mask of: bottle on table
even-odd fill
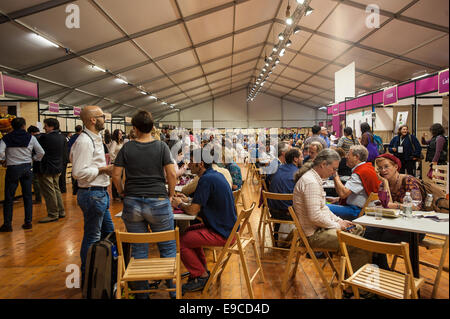
[[[431,194],[427,194],[427,196],[425,202],[425,209],[426,211],[430,211],[434,209],[432,207],[433,199],[433,195]]]
[[[406,192],[405,196],[403,199],[403,210],[404,216],[409,218],[412,217],[412,210],[413,202],[410,192]]]

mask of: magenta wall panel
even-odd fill
[[[439,73],[439,93],[441,94],[448,93],[449,91],[449,70],[447,70]]]
[[[410,97],[415,95],[415,84],[416,83],[413,82],[398,86],[398,98],[400,99]]]
[[[434,76],[430,77],[416,81],[416,95],[425,93],[430,92],[437,91],[438,89],[438,74]]]
[[[38,90],[37,83],[27,81],[15,78],[5,75],[3,75],[4,85],[4,90],[5,92],[10,93],[33,97],[37,98],[38,96]]]

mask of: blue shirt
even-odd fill
[[[320,135],[321,138],[324,139],[328,148],[330,147],[330,138],[329,140],[328,136],[326,136]]]
[[[229,171],[232,178],[233,184],[237,186],[237,189],[240,189],[242,186],[242,176],[240,167],[234,162],[228,163],[230,164],[225,165],[226,169]]]
[[[297,165],[291,164],[284,164],[280,165],[276,173],[272,177],[269,188],[269,192],[276,193],[286,193],[290,194],[293,193],[294,187],[295,187],[294,176],[298,169]],[[270,209],[274,209],[283,211],[287,211],[289,206],[292,206],[292,201],[268,200],[268,204]]]
[[[201,205],[200,218],[201,216],[206,226],[225,238],[228,238],[237,219],[237,216],[232,191],[226,179],[222,174],[210,168],[206,170],[204,174],[200,177],[194,196],[192,203]]]

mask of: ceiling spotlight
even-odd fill
[[[301,31],[300,27],[297,26],[295,27],[293,32],[295,33],[293,34],[296,34]]]
[[[291,39],[290,41],[289,39],[286,43],[286,47],[288,47],[292,45]]]
[[[270,61],[274,60],[273,59],[272,56],[269,56],[268,59]]]
[[[283,33],[281,33],[278,35],[278,39],[281,41],[283,41],[285,39]]]
[[[141,94],[145,95],[148,94],[144,91],[140,91]]]
[[[304,5],[305,0],[296,0],[297,3],[302,5],[303,3]]]
[[[163,105],[167,105],[167,102],[163,101],[161,104]]]
[[[265,83],[265,81],[261,83],[260,86],[262,87]]]
[[[268,71],[264,68],[261,70],[264,72]]]
[[[278,58],[275,60],[275,64],[278,64],[280,61]]]
[[[306,8],[305,16],[309,16],[314,10],[312,7],[308,6],[307,10]]]
[[[280,52],[280,54],[279,54],[281,57],[284,56],[285,52],[285,48],[283,48]]]
[[[288,25],[292,25],[293,21],[294,20],[290,17],[286,18],[286,24]]]
[[[277,52],[278,51],[278,47],[276,44],[273,49],[274,52]]]

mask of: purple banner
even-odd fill
[[[79,116],[81,112],[81,108],[79,107],[74,107],[73,109],[73,113],[75,116]]]
[[[383,95],[383,104],[385,105],[389,105],[397,103],[398,99],[397,98],[397,86],[396,86],[384,90]]]
[[[27,81],[15,78],[5,75],[3,75],[4,86],[4,90],[5,92],[10,93],[33,97],[37,98],[38,96],[38,92],[37,83]]]
[[[0,97],[4,97],[4,89],[3,80],[3,76],[1,72],[0,73]]]
[[[338,115],[333,115],[332,119],[332,123],[333,131],[340,132],[340,116]],[[339,134],[338,132],[337,134]]]
[[[50,112],[59,113],[59,105],[58,103],[50,102],[49,103],[49,110]]]
[[[430,92],[437,91],[438,89],[438,75],[437,75],[416,81],[416,95]]]
[[[410,97],[415,95],[415,83],[413,82],[412,82],[399,86],[398,87],[398,99],[400,99]]]
[[[448,69],[439,73],[439,92],[440,94],[449,93],[449,71]]]

